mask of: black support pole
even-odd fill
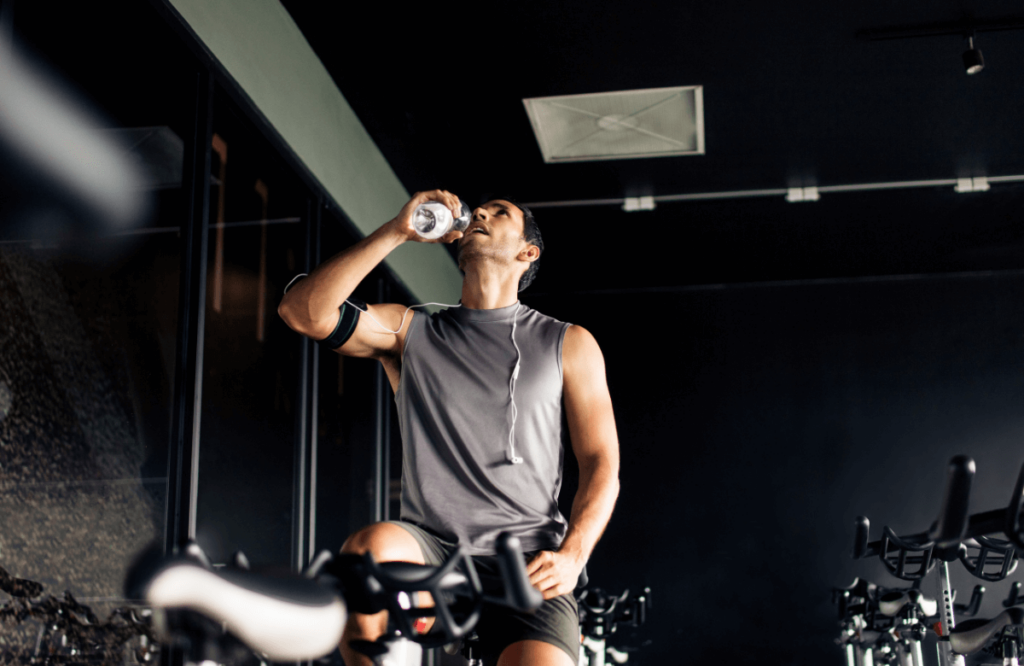
[[[318,346],[303,336],[299,336],[301,362],[297,401],[293,472],[292,569],[300,573],[314,556],[315,542],[317,409],[318,375]],[[305,217],[305,250],[302,272],[309,274],[319,260],[319,227],[321,206],[318,198],[308,197]]]
[[[183,183],[188,202],[181,228],[179,297],[173,397],[168,462],[164,555],[173,555],[190,540],[195,538],[202,386],[209,207],[214,80],[209,70],[203,66],[196,75],[195,122],[185,144]],[[181,646],[165,645],[161,647],[160,666],[180,666],[185,662]]]
[[[168,470],[165,539],[165,554],[172,554],[189,540],[195,538],[202,386],[209,202],[214,81],[208,69],[202,67],[196,76],[195,124],[187,142],[183,182],[187,188],[188,205],[181,229],[181,255],[177,339]]]
[[[318,445],[319,441],[318,426],[319,402],[319,360],[320,346],[311,343],[310,375],[309,380],[310,391],[308,429],[309,444],[308,503],[306,514],[307,518],[307,559],[312,560],[316,553],[316,522],[318,467]],[[324,206],[322,197],[316,196],[313,200],[313,215],[311,219],[311,230],[312,246],[310,270],[321,262],[321,217]]]
[[[374,465],[372,522],[376,523],[386,519],[387,504],[387,479],[385,475],[385,453],[386,446],[385,439],[386,423],[385,419],[386,401],[384,396],[386,376],[382,365],[377,362],[374,377],[374,417],[375,421],[374,436]],[[386,285],[385,280],[382,276],[377,283],[377,303],[384,302]]]
[[[382,380],[380,388],[381,398],[382,445],[381,450],[382,485],[381,489],[382,497],[382,520],[391,520],[390,512],[391,478],[390,462],[391,458],[391,393],[389,381],[381,366]],[[389,302],[391,298],[390,287],[386,280],[382,279],[381,286],[380,302]]]

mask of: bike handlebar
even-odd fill
[[[525,611],[536,610],[543,602],[542,594],[530,585],[518,538],[502,533],[497,545],[501,579],[488,580],[496,595],[486,595],[471,558],[461,547],[440,567],[400,562],[375,563],[371,555],[343,554],[329,562],[325,557],[317,558],[316,566],[323,574],[316,580],[303,576],[270,576],[243,570],[213,569],[197,547],[184,550],[184,556],[165,558],[155,549],[143,554],[130,569],[125,588],[129,598],[142,599],[155,609],[191,611],[215,621],[214,627],[224,627],[253,650],[275,661],[301,661],[319,658],[337,647],[349,612],[372,613],[387,609],[405,637],[432,648],[466,635],[478,621],[483,603],[497,603]],[[436,616],[435,630],[417,636],[411,618]],[[411,601],[409,593],[428,591],[436,606],[418,609]],[[162,633],[173,639],[182,633],[164,619]]]
[[[895,542],[903,549],[911,548],[930,552],[933,547],[939,550],[939,559],[953,559],[958,551],[960,543],[965,536],[970,520],[968,513],[971,483],[975,472],[975,462],[969,456],[959,455],[950,460],[941,508],[937,519],[928,531],[899,537],[887,533],[888,538],[868,543],[870,521],[861,515],[855,520],[855,534],[853,554],[855,559],[883,554],[883,546],[888,542]]]
[[[1024,553],[1024,464],[1020,470],[1008,507],[966,515],[967,500],[974,471],[973,461],[965,456],[957,456],[950,463],[942,510],[937,520],[927,532],[897,536],[887,527],[882,540],[868,543],[869,520],[863,516],[856,519],[853,555],[855,559],[870,556],[880,556],[892,574],[910,581],[924,576],[935,560],[952,561],[958,557],[972,575],[987,581],[1003,580],[1016,569],[1018,553]],[[907,574],[905,564],[918,564],[918,569]],[[1004,533],[1009,541],[1000,541],[989,536]],[[975,555],[971,548],[979,550]]]
[[[427,647],[438,647],[468,634],[479,619],[484,603],[499,604],[527,612],[536,610],[543,602],[543,595],[530,584],[519,539],[509,533],[501,533],[496,542],[500,578],[484,578],[486,589],[464,548],[458,547],[445,563],[438,567],[401,562],[376,563],[368,554],[363,556],[344,554],[323,568],[339,579],[350,609],[360,613],[371,614],[384,610],[390,611],[392,619],[403,635]],[[436,603],[433,608],[418,609],[399,597],[399,593],[428,592]],[[411,618],[436,616],[437,626],[428,634],[416,634]],[[444,599],[454,594],[470,602],[457,608]]]
[[[973,478],[976,470],[974,460],[965,455],[957,455],[950,461],[947,472],[947,478],[942,506],[938,519],[929,532],[930,540],[935,542],[937,548],[943,550],[958,549],[968,524],[970,491]]]
[[[522,551],[520,540],[516,537],[508,533],[501,533],[497,540],[497,548],[498,560],[503,580],[506,582],[504,599],[499,603],[522,610],[529,611],[538,609],[543,603],[543,594],[530,584]]]
[[[864,516],[858,516],[855,520],[855,535],[853,553],[853,559],[860,559],[866,555],[869,544],[869,540],[870,522],[868,518]]]
[[[1024,552],[1024,536],[1021,532],[1021,520],[1024,509],[1024,465],[1022,465],[1005,514],[1003,530],[1006,535],[1015,546]]]
[[[368,574],[367,587],[377,600],[376,606],[384,606],[404,636],[428,647],[437,647],[467,634],[476,624],[479,619],[484,598],[481,582],[471,560],[462,547],[458,547],[445,563],[438,567],[402,562],[376,563],[368,552],[362,559]],[[437,630],[424,635],[417,635],[411,618],[426,617],[435,615],[438,625]],[[435,607],[423,609],[415,607],[408,598],[408,592],[427,591],[435,601]],[[465,611],[457,614],[446,600],[446,596],[459,592],[473,601]],[[461,564],[463,571],[458,571]],[[374,588],[380,589],[376,594]]]

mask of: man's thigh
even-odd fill
[[[579,641],[578,606],[572,594],[567,594],[545,601],[535,613],[527,613],[495,607],[486,607],[477,628],[485,664],[505,663],[509,659],[509,664],[530,663],[559,665],[575,665],[578,659]]]

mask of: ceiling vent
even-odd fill
[[[578,95],[529,98],[523,100],[545,162],[550,163],[704,154],[704,139],[702,85]]]

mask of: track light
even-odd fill
[[[975,48],[973,35],[967,36],[968,50],[964,52],[962,56],[967,75],[973,75],[981,71],[984,67],[984,60],[981,50]]]

